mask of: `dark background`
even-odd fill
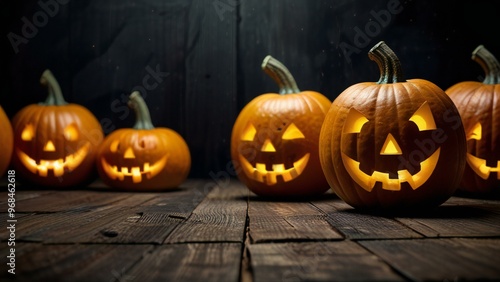
[[[347,87],[360,82],[379,80],[378,67],[366,57],[368,50],[382,39],[399,55],[406,78],[425,78],[445,89],[457,82],[468,80],[481,80],[484,75],[480,67],[470,59],[472,51],[481,44],[500,58],[500,37],[498,20],[499,4],[494,1],[399,1],[403,11],[392,15],[388,23],[378,29],[372,29],[365,46],[355,45],[356,31],[375,26],[373,12],[385,11],[390,1],[306,0],[141,0],[77,0],[41,0],[42,3],[57,3],[58,11],[52,15],[45,12],[38,1],[2,1],[0,12],[1,28],[1,104],[10,118],[25,105],[44,101],[47,91],[39,85],[39,78],[44,69],[51,69],[59,82],[67,101],[83,105],[93,112],[107,133],[117,128],[133,126],[134,117],[126,106],[126,98],[135,87],[145,86],[144,81],[153,69],[162,73],[157,80],[148,79],[149,90],[142,94],[150,108],[154,125],[175,129],[186,139],[191,151],[193,163],[190,177],[214,178],[230,174],[230,137],[232,126],[241,108],[257,95],[278,90],[274,82],[261,71],[260,64],[268,53],[281,61],[291,70],[300,89],[319,91],[332,100]],[[8,36],[14,34],[23,37],[23,18],[40,26],[26,38],[27,42],[19,44],[17,53]],[[347,44],[359,50],[345,57],[341,47]]]

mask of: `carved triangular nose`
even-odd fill
[[[55,147],[52,141],[48,141],[44,147],[44,151],[48,151],[52,152],[55,151]]]
[[[276,152],[276,150],[274,146],[273,146],[271,141],[270,139],[266,139],[261,149],[261,151],[266,152]]]
[[[389,133],[382,147],[380,154],[383,155],[401,155],[402,153],[402,151],[394,137]]]
[[[124,158],[127,159],[134,159],[135,157],[135,155],[132,148],[130,147],[125,151]]]

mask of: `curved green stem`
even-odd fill
[[[64,99],[60,86],[56,79],[50,70],[46,69],[43,73],[40,79],[40,83],[48,88],[48,94],[47,98],[44,102],[40,104],[48,106],[51,105],[66,105],[67,103]]]
[[[145,130],[154,129],[151,119],[149,110],[144,100],[138,91],[134,91],[129,97],[129,101],[128,103],[129,107],[133,108],[136,114],[136,121],[133,127],[135,129]]]
[[[485,84],[500,84],[500,64],[493,54],[488,51],[482,44],[473,51],[472,55],[472,59],[476,62],[481,65],[485,73],[485,78],[483,82]]]
[[[395,53],[386,45],[384,41],[382,41],[377,44],[370,50],[368,54],[369,58],[377,63],[379,67],[381,75],[378,84],[384,84],[401,82],[405,81],[403,76],[402,71],[401,65],[399,60]]]
[[[283,94],[299,93],[300,91],[298,87],[294,78],[286,67],[280,62],[268,54],[263,61],[261,66],[264,71],[277,83],[280,89],[279,92],[280,94],[285,95]]]

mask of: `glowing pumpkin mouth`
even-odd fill
[[[467,159],[466,157],[467,162],[474,172],[481,177],[481,178],[486,180],[489,177],[491,172],[496,172],[497,174],[497,179],[500,179],[500,161],[497,161],[497,167],[490,167],[486,165],[486,160],[474,156],[468,153],[467,154]]]
[[[256,163],[254,168],[244,157],[240,155],[239,159],[245,173],[248,177],[262,183],[266,182],[267,185],[272,185],[277,184],[279,175],[285,183],[292,180],[299,176],[305,169],[309,160],[310,154],[308,153],[301,158],[293,163],[293,167],[286,169],[284,164],[272,164],[272,170],[266,170],[266,164],[262,163]]]
[[[407,170],[398,170],[398,179],[393,179],[389,177],[389,173],[375,171],[370,175],[361,171],[359,167],[360,163],[347,156],[346,154],[342,153],[342,160],[346,169],[349,174],[357,184],[370,193],[374,187],[376,182],[382,182],[382,189],[386,190],[397,191],[401,190],[401,183],[406,182],[410,185],[413,190],[418,189],[421,185],[425,183],[432,174],[438,162],[440,153],[440,148],[438,148],[432,155],[425,160],[421,162],[421,170],[413,175]]]
[[[162,171],[165,166],[167,162],[167,155],[166,155],[152,165],[149,162],[145,162],[142,167],[137,166],[131,167],[118,167],[114,165],[109,164],[105,159],[101,159],[103,169],[110,178],[114,180],[117,179],[121,181],[125,180],[125,176],[132,177],[133,183],[138,183],[142,182],[143,175],[150,179],[157,175],[158,173]]]
[[[45,160],[43,159],[38,162],[30,157],[25,153],[19,150],[17,151],[19,158],[25,167],[33,173],[43,177],[47,177],[49,169],[53,171],[55,177],[59,177],[64,175],[65,171],[70,172],[72,171],[81,164],[87,155],[91,144],[87,143],[78,150],[78,151],[63,158],[58,159],[54,160]]]

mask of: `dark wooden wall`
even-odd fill
[[[386,41],[399,56],[407,78],[424,78],[432,81],[444,89],[459,81],[482,79],[482,69],[469,59],[476,45],[483,44],[500,58],[497,16],[499,5],[494,1],[470,1],[462,4],[455,1],[422,1],[392,0],[363,1],[337,0],[296,0],[278,1],[242,0],[85,0],[30,0],[26,1],[11,1],[1,4],[1,48],[0,65],[3,69],[0,83],[1,103],[10,118],[25,105],[42,101],[46,92],[38,83],[43,69],[50,68],[59,80],[67,101],[84,105],[92,111],[100,121],[106,134],[117,128],[132,126],[133,116],[126,106],[126,98],[133,89],[140,89],[150,107],[154,125],[172,128],[185,137],[191,150],[193,161],[191,177],[219,177],[231,174],[229,147],[231,128],[240,109],[254,97],[263,93],[277,91],[277,87],[260,69],[261,61],[268,53],[285,63],[294,75],[301,89],[320,91],[332,100],[349,85],[364,81],[377,81],[378,68],[367,57],[367,51],[380,40]],[[387,5],[396,5],[401,10],[382,23],[373,14],[390,10]],[[358,30],[366,31],[367,26],[373,28],[362,45],[356,43]],[[51,3],[59,9],[50,16],[39,3]],[[22,30],[26,20],[39,26],[35,30]],[[12,34],[25,37],[23,43],[11,44]],[[350,45],[352,53],[346,56],[342,49]]]

